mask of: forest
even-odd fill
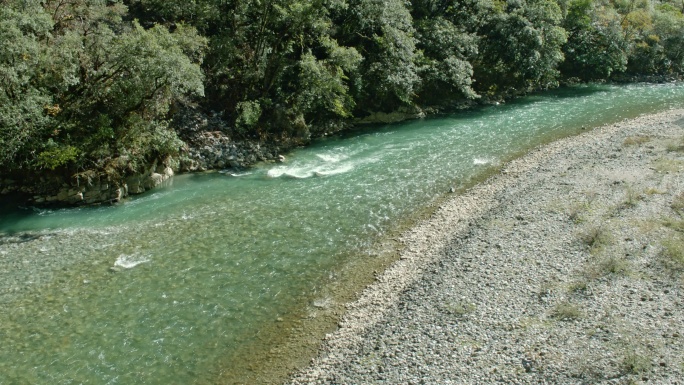
[[[425,109],[447,110],[462,103],[496,99],[554,87],[567,83],[661,76],[676,78],[684,72],[684,1],[622,0],[239,0],[0,0],[0,175],[36,175],[56,172],[68,176],[90,170],[113,175],[134,174],[156,159],[183,156],[185,145],[173,123],[179,114],[189,110],[219,116],[229,137],[264,142],[288,141],[302,143],[375,112],[411,111]]]

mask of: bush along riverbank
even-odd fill
[[[33,203],[83,204],[112,201],[157,185],[174,172],[246,166],[260,160],[272,160],[288,149],[359,123],[388,123],[422,115],[423,111],[451,111],[460,106],[499,100],[533,91],[557,87],[560,83],[634,79],[644,76],[675,78],[684,71],[684,16],[680,5],[666,0],[605,2],[592,0],[457,1],[445,3],[430,1],[325,0],[307,1],[203,1],[190,4],[176,0],[46,1],[0,0],[0,70],[0,192],[21,192]],[[187,122],[187,111],[197,116]]]
[[[101,170],[90,170],[71,175],[63,170],[37,173],[15,173],[0,178],[0,195],[14,195],[17,201],[32,205],[66,206],[112,204],[132,195],[140,194],[167,185],[175,174],[225,170],[241,171],[261,162],[281,162],[289,150],[308,144],[313,139],[361,128],[368,125],[393,123],[426,117],[426,112],[417,107],[403,108],[393,112],[377,112],[355,119],[326,121],[307,129],[302,136],[274,138],[268,135],[262,138],[244,138],[236,139],[232,137],[233,130],[225,119],[215,112],[207,113],[198,108],[184,107],[175,113],[171,126],[179,139],[179,147],[177,152],[162,159],[154,159],[145,163],[143,167],[131,167],[129,158],[118,159],[118,165]],[[462,103],[449,109],[471,108],[482,103]],[[440,109],[430,108],[427,113],[440,113]],[[313,138],[310,130],[316,133]]]
[[[143,193],[172,183],[172,177],[176,174],[228,170],[239,172],[261,162],[280,162],[285,160],[288,151],[306,145],[316,138],[362,129],[370,125],[389,124],[449,112],[469,110],[487,105],[504,103],[525,95],[524,92],[508,92],[472,101],[453,103],[421,109],[417,107],[400,109],[394,112],[375,112],[361,118],[345,120],[329,121],[311,131],[318,133],[313,137],[310,133],[298,138],[246,138],[236,139],[231,136],[232,130],[227,121],[216,112],[206,113],[197,108],[184,108],[176,112],[170,126],[178,136],[180,144],[177,153],[148,161],[142,166],[132,167],[130,158],[118,159],[116,167],[109,167],[104,170],[89,170],[74,174],[58,170],[34,174],[28,173],[0,176],[0,196],[13,196],[13,202],[41,206],[68,206],[110,204],[116,203],[130,196]],[[672,76],[657,76],[639,77],[621,78],[618,83],[631,83],[643,81],[654,83],[674,82],[680,80]]]
[[[0,179],[0,195],[14,195],[21,201],[34,205],[52,205],[59,206],[105,204],[115,203],[129,196],[139,194],[169,184],[173,176],[179,173],[198,172],[227,169],[241,170],[249,167],[260,161],[269,161],[274,162],[280,159],[280,154],[292,148],[296,143],[266,143],[255,140],[234,140],[226,134],[224,121],[196,113],[191,116],[183,116],[182,121],[185,126],[179,131],[185,138],[177,155],[169,156],[163,159],[155,159],[140,168],[111,169],[102,171],[92,170],[70,175],[58,172],[35,174],[23,174],[17,173]]]

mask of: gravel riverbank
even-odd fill
[[[544,146],[506,165],[498,175],[443,204],[434,215],[403,235],[402,257],[361,294],[358,300],[348,305],[338,330],[326,336],[319,357],[289,380],[294,384],[480,384],[499,383],[522,384],[626,384],[631,383],[684,384],[684,189],[684,110],[673,110],[607,126]]]

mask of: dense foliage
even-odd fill
[[[377,112],[410,111],[418,107],[439,106],[553,87],[564,79],[601,80],[620,74],[647,75],[680,75],[684,70],[684,2],[631,0],[249,0],[0,0],[0,125],[0,173],[59,171],[69,176],[89,169],[121,174],[136,172],[146,163],[177,154],[183,145],[169,122],[181,105],[219,113],[228,124],[230,136],[278,141],[284,138],[306,141],[334,123]]]

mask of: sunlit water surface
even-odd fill
[[[377,128],[323,141],[289,154],[286,164],[260,166],[236,176],[225,173],[176,176],[172,185],[112,207],[43,210],[28,208],[1,214],[0,225],[0,384],[159,384],[209,382],[221,357],[233,356],[274,320],[315,299],[318,288],[353,258],[372,258],[369,248],[397,225],[445,193],[450,187],[466,184],[491,167],[533,146],[592,127],[684,104],[684,86],[668,85],[583,86],[528,97],[517,102],[452,115]]]

